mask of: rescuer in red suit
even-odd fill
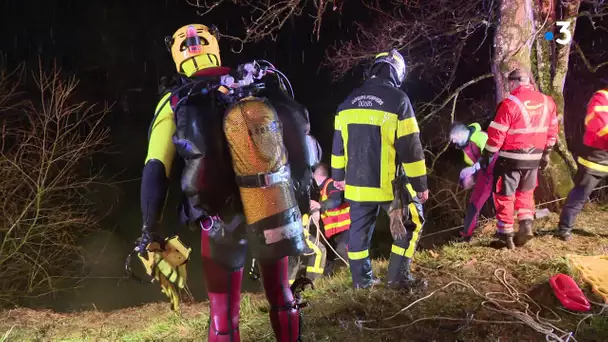
[[[529,73],[517,68],[508,75],[510,94],[499,103],[497,112],[487,131],[488,139],[480,161],[481,167],[486,169],[494,153],[498,153],[494,174],[494,198],[497,221],[497,237],[510,248],[523,245],[533,236],[532,224],[535,212],[534,191],[537,186],[538,170],[546,168],[549,162],[549,156],[556,142],[558,131],[558,122],[556,114],[556,106],[552,98],[537,91],[531,83]],[[518,211],[519,230],[516,236],[514,233],[514,210]]]
[[[585,132],[583,138],[583,143],[578,154],[578,169],[575,179],[575,186],[570,192],[561,213],[558,228],[559,236],[564,240],[570,240],[571,234],[576,217],[583,207],[590,194],[602,179],[608,175],[608,89],[602,89],[594,93],[589,102],[587,108],[587,113],[585,119]]]
[[[221,66],[217,29],[198,24],[183,26],[165,40],[178,72],[171,83],[162,89],[160,101],[150,127],[148,150],[143,171],[141,187],[141,201],[143,225],[138,251],[145,250],[161,234],[159,226],[167,191],[170,172],[176,153],[185,163],[181,183],[184,199],[180,212],[183,222],[201,231],[201,248],[203,269],[210,305],[208,342],[240,342],[239,321],[242,276],[247,248],[251,248],[254,256],[259,262],[265,294],[270,306],[269,313],[271,323],[277,342],[300,342],[300,310],[288,283],[288,256],[302,255],[304,247],[301,212],[309,212],[312,177],[306,140],[305,108],[288,95],[283,83],[272,76],[262,78],[261,96],[243,96],[244,101],[228,102],[229,90],[214,86],[233,71]],[[279,161],[280,171],[243,175],[235,174],[238,166],[258,165],[256,158]],[[251,223],[247,206],[259,206],[261,211],[278,207],[280,203],[287,203],[284,210]],[[245,201],[245,194],[259,194],[263,190],[285,195],[277,201],[269,201],[268,195],[256,196],[256,201]],[[164,275],[172,283],[179,283],[180,269]],[[246,120],[252,111],[258,120],[231,125],[230,121]],[[283,134],[282,144],[266,143],[279,136]],[[247,139],[235,140],[233,134],[240,134]],[[230,156],[243,151],[245,158]]]

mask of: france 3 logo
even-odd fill
[[[551,41],[555,39],[556,44],[565,45],[569,44],[572,40],[572,32],[570,27],[571,23],[570,21],[556,21],[555,24],[559,29],[559,33],[561,34],[561,37],[555,38],[553,31],[546,32],[544,36],[547,41]]]

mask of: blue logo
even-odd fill
[[[556,40],[554,33],[550,31],[545,33],[544,37],[548,41],[553,41],[555,38],[555,42],[561,45],[566,45],[570,43],[572,39],[572,33],[570,27],[571,22],[567,21],[556,21],[555,24],[560,28],[559,32],[563,38],[557,38]]]

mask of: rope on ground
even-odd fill
[[[458,225],[460,226],[456,226],[441,230],[426,234],[425,234],[420,238],[424,238],[435,235],[451,231],[464,227],[464,225]],[[553,203],[558,202],[567,198],[568,197],[564,197],[553,200],[545,202],[538,204],[535,206],[536,208],[549,204]],[[608,188],[608,184],[603,186],[597,187],[593,189],[593,191],[602,190],[600,189]],[[492,218],[482,220],[478,222],[484,224],[493,220]]]
[[[494,276],[506,290],[505,292],[490,292],[483,294],[470,284],[457,277],[452,275],[456,279],[425,296],[416,300],[389,317],[375,320],[355,320],[355,325],[364,330],[375,331],[385,331],[409,327],[419,322],[429,320],[462,321],[466,324],[471,323],[510,324],[524,324],[546,336],[547,341],[566,342],[570,341],[575,342],[574,333],[563,330],[553,324],[562,321],[555,311],[548,309],[555,319],[544,318],[540,316],[541,306],[525,293],[520,293],[507,281],[507,271],[503,268],[499,268],[494,271]],[[390,327],[378,328],[367,327],[363,324],[381,322],[393,319],[417,304],[454,285],[458,285],[468,289],[483,300],[481,306],[495,312],[508,315],[516,320],[490,320],[476,319],[472,317],[462,318],[457,318],[437,316],[420,318],[409,323]],[[577,328],[585,320],[592,316],[602,314],[607,306],[602,304],[603,308],[600,313],[587,315],[577,324]],[[516,304],[520,309],[507,308],[504,304]]]

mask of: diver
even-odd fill
[[[164,88],[150,127],[148,149],[141,182],[142,236],[138,241],[139,258],[145,261],[153,241],[163,245],[159,227],[168,187],[168,180],[176,151],[184,163],[181,184],[184,199],[179,211],[182,223],[201,230],[201,249],[203,269],[210,307],[209,341],[240,341],[239,322],[241,284],[247,248],[251,248],[259,264],[266,297],[270,305],[270,320],[277,342],[301,341],[301,318],[300,305],[289,286],[287,270],[288,256],[300,256],[305,247],[301,212],[309,212],[312,173],[308,164],[309,153],[306,143],[305,122],[302,111],[306,109],[294,100],[291,88],[283,74],[271,65],[264,77],[255,63],[249,63],[232,70],[222,66],[218,42],[220,37],[216,28],[198,24],[182,26],[165,40],[178,72]],[[185,267],[163,269],[162,265],[173,264],[161,257],[155,254],[153,262],[164,293],[174,300],[176,289],[184,287]],[[247,88],[248,83],[257,86]]]

